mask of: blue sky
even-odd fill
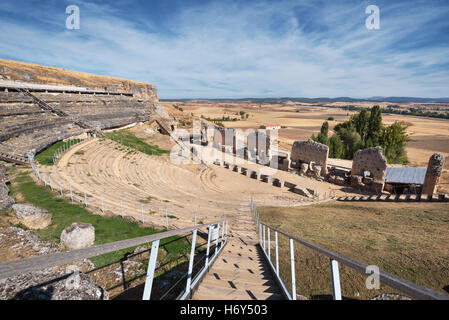
[[[299,97],[361,97],[384,96],[449,97],[449,0],[367,1],[360,0],[232,1],[191,0],[123,1],[1,0],[0,8],[0,57],[88,72],[150,82],[158,87],[159,97],[164,99],[187,98]],[[68,30],[65,26],[66,15],[65,8],[72,3],[80,8],[81,25],[79,30]],[[380,30],[368,30],[365,26],[367,5],[377,5],[380,9]]]

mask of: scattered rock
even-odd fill
[[[94,227],[90,224],[78,222],[75,222],[70,226],[64,229],[61,234],[60,238],[61,244],[65,246],[67,249],[72,250],[84,248],[91,246],[95,240],[95,231]]]
[[[70,269],[55,271],[51,269],[47,269],[38,271],[27,273],[4,279],[0,279],[0,299],[3,300],[105,300],[109,299],[107,292],[96,284],[90,277],[82,273],[70,271]]]
[[[9,189],[7,185],[9,181],[6,174],[6,168],[4,165],[0,165],[0,210],[7,210],[15,203],[13,198],[9,196]]]
[[[124,216],[124,219],[125,221],[135,223],[133,222],[138,223],[139,221],[137,219],[131,216]]]
[[[300,166],[299,174],[301,175],[305,175],[307,172],[309,168],[309,165],[306,163],[302,163]]]
[[[12,260],[55,253],[59,252],[60,249],[57,243],[50,241],[41,241],[39,235],[31,231],[26,231],[20,228],[14,227],[9,227],[0,231],[0,251],[7,251],[8,260]]]
[[[83,261],[75,262],[70,265],[64,265],[32,272],[17,275],[13,277],[0,279],[0,300],[5,300],[9,299],[16,300],[81,300],[108,299],[108,294],[100,287],[88,276],[79,272],[86,272],[91,270],[95,267],[90,260],[84,259]],[[8,260],[20,259],[51,254],[62,251],[55,242],[49,241],[41,241],[39,236],[34,232],[15,227],[10,227],[5,229],[0,229],[0,255],[3,256],[8,252]]]
[[[40,208],[34,206],[29,204],[13,204],[12,208],[22,224],[31,229],[42,229],[48,227],[52,222],[52,214],[47,211],[47,210]]]
[[[351,178],[351,187],[355,188],[359,188],[364,186],[363,181],[363,177],[360,175],[352,175]]]
[[[318,165],[314,165],[312,169],[313,171],[314,176],[317,178],[319,178],[321,175],[322,167]]]

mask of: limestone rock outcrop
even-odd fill
[[[13,198],[9,196],[9,189],[7,185],[9,181],[6,174],[7,173],[6,168],[4,165],[0,165],[0,210],[6,210],[8,209],[15,203]]]
[[[108,300],[108,293],[94,282],[94,280],[84,273],[73,273],[68,270],[53,271],[52,269],[45,269],[43,270],[27,273],[4,279],[0,279],[0,299],[3,300]]]
[[[13,204],[12,208],[15,214],[22,224],[29,228],[34,230],[39,229],[44,229],[52,223],[52,214],[47,211],[47,210],[40,208],[34,206],[29,204]]]
[[[90,224],[78,222],[74,222],[68,227],[63,230],[60,237],[61,244],[65,247],[70,250],[85,248],[90,246],[94,244],[95,238],[95,231],[94,227]]]
[[[83,273],[91,270],[95,267],[88,259],[83,260],[85,261],[75,262],[69,266],[63,265],[32,272],[20,274],[12,277],[0,279],[0,300],[85,300],[108,299],[108,293],[100,287],[87,275]],[[40,237],[34,232],[15,227],[11,227],[4,229],[0,229],[0,253],[8,252],[7,256],[8,260],[14,260],[57,253],[61,251],[60,247],[53,241],[41,241]]]

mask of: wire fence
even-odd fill
[[[100,192],[95,194],[87,190],[93,188],[76,189],[69,183],[64,183],[53,178],[51,174],[41,173],[35,164],[33,155],[28,155],[32,170],[39,183],[48,188],[52,192],[56,193],[61,197],[69,199],[72,203],[76,203],[81,205],[88,209],[103,215],[118,215],[125,219],[142,223],[155,224],[155,217],[159,218],[159,225],[163,225],[168,230],[170,226],[168,221],[177,217],[170,214],[166,206],[149,205],[145,203],[147,200],[134,201],[125,197],[122,199],[117,199],[105,198],[104,193]],[[69,141],[55,151],[53,158],[56,165],[66,151],[82,142],[87,142],[95,138],[90,137],[86,139],[75,139],[71,142]],[[192,215],[192,221],[196,221],[196,211]]]

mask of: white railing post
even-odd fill
[[[165,212],[166,222],[166,230],[168,230],[168,219],[167,208],[165,208]]]
[[[222,234],[220,243],[220,247],[223,247],[224,243],[223,242],[224,238],[225,226],[224,228],[225,219],[223,215],[222,230]]]
[[[271,228],[267,227],[267,231],[268,245],[268,258],[271,263],[271,250],[270,235],[270,229]]]
[[[294,252],[294,245],[293,240],[294,239],[290,238],[290,254],[291,268],[291,272],[292,290],[292,300],[296,300],[296,288],[295,271]]]
[[[141,202],[141,212],[142,222],[144,225],[144,218],[143,209],[143,205]]]
[[[217,226],[217,235],[215,241],[215,251],[214,256],[217,256],[218,252],[218,243],[219,237],[220,227],[220,223],[218,223]]]
[[[333,296],[334,300],[342,300],[341,289],[340,279],[339,272],[339,265],[337,260],[330,259],[330,263],[332,280]]]
[[[226,220],[226,225],[225,229],[226,227],[225,236],[225,244],[227,242],[228,232],[228,220]]]
[[[278,245],[278,234],[276,230],[275,233],[275,251],[276,267],[276,273],[279,277],[279,262]]]
[[[262,248],[263,243],[262,240],[262,226],[260,222],[258,223],[259,225],[259,244]]]
[[[104,206],[103,193],[101,196],[101,208],[103,215],[104,213]]]
[[[209,264],[209,253],[210,249],[211,233],[211,227],[210,225],[207,227],[208,231],[208,238],[206,254],[205,268],[208,268]]]
[[[73,204],[73,199],[72,186],[70,185],[69,184],[70,188],[70,193],[71,201]]]
[[[49,179],[50,187],[51,191],[53,191],[52,180],[50,175],[49,174]]]
[[[143,296],[143,300],[150,300],[151,293],[154,275],[155,268],[156,264],[159,245],[159,240],[155,240],[157,241],[153,241],[150,255],[145,284]]]
[[[88,206],[87,201],[87,197],[86,190],[84,190],[84,194],[85,206],[86,208]]]
[[[263,248],[266,253],[266,235],[265,231],[266,227],[267,226],[263,225]]]
[[[192,244],[189,262],[189,266],[188,270],[186,288],[186,293],[190,292],[191,288],[191,281],[193,269],[193,265],[195,252],[196,238],[197,233],[197,229],[194,229],[192,239]]]

